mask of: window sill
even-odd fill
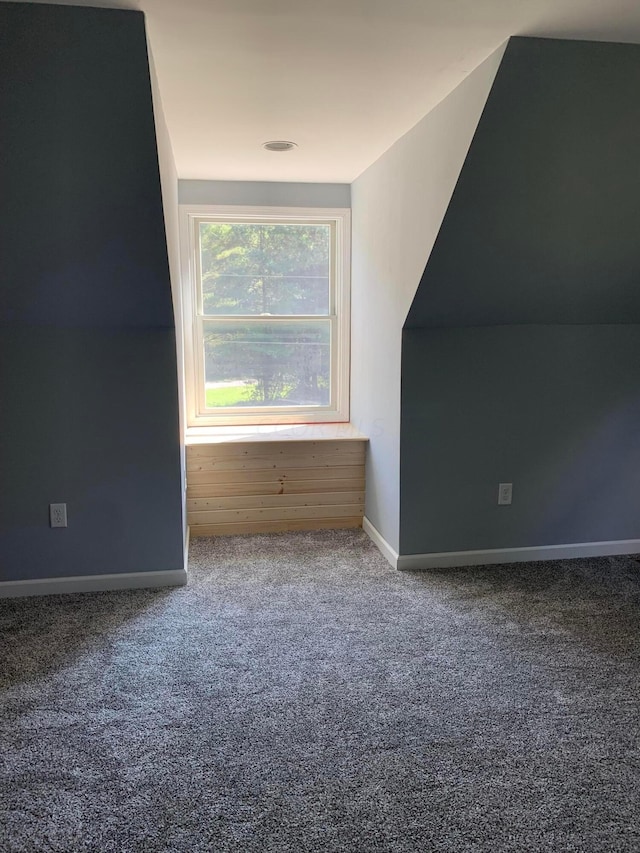
[[[186,430],[186,445],[229,443],[251,443],[275,441],[338,441],[342,440],[353,441],[368,441],[368,437],[362,433],[349,423],[317,423],[313,424],[260,425],[244,426],[191,427]]]

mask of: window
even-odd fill
[[[182,222],[186,380],[189,426],[327,422],[348,420],[349,252],[349,210],[181,206]]]

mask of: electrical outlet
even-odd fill
[[[67,507],[66,503],[53,503],[49,505],[50,513],[50,524],[51,528],[67,527]]]
[[[500,483],[498,493],[498,505],[511,505],[512,501],[512,491],[513,487],[512,483]]]

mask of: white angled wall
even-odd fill
[[[183,540],[186,548],[187,539],[186,488],[186,460],[184,439],[186,424],[186,412],[184,370],[184,350],[181,281],[178,206],[178,180],[172,147],[162,105],[156,72],[150,45],[147,38],[147,49],[148,53],[158,156],[165,226],[175,325],[177,360],[177,374],[180,426]]]
[[[394,550],[398,551],[399,539],[400,392],[402,327],[436,237],[504,51],[504,45],[480,65],[451,94],[394,145],[352,184],[352,365],[351,422],[370,438],[367,466],[366,517]]]

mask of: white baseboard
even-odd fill
[[[399,555],[382,536],[366,516],[363,519],[363,529],[393,568],[398,568],[398,563]]]
[[[624,540],[510,548],[399,555],[382,536],[366,517],[363,520],[363,529],[392,566],[400,570],[421,570],[433,568],[450,568],[481,565],[565,559],[633,554],[640,553],[640,540]]]
[[[399,555],[397,568],[401,570],[412,570],[509,563],[566,559],[586,557],[611,556],[640,553],[640,540],[620,540],[612,541],[553,545],[470,551],[431,553],[404,555]]]
[[[188,581],[186,568],[173,570],[108,574],[89,576],[64,577],[0,582],[0,598],[7,598],[69,593],[164,587],[185,585]]]

